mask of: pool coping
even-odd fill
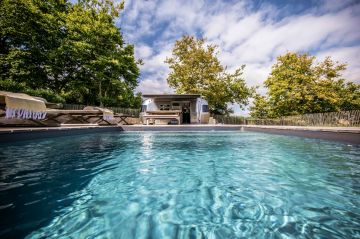
[[[132,132],[155,131],[163,132],[168,131],[176,132],[195,131],[249,131],[285,135],[328,140],[343,142],[354,144],[360,144],[360,127],[316,127],[311,126],[307,127],[303,126],[286,126],[252,125],[223,125],[220,124],[216,125],[125,125],[111,126],[85,125],[71,125],[59,127],[4,127],[0,128],[0,143],[13,142],[24,140],[28,140],[44,138],[75,135],[82,134],[121,131]]]
[[[320,127],[310,126],[306,127],[302,126],[274,126],[244,125],[243,128],[246,131],[258,132],[276,134],[301,137],[327,140],[340,142],[360,145],[360,127],[351,127],[347,128],[343,127]]]
[[[241,130],[242,126],[240,125],[219,125],[201,124],[197,124],[189,125],[191,124],[187,125],[121,125],[124,131],[176,131],[174,132],[179,131],[181,132],[186,131],[237,131]]]
[[[84,134],[95,133],[122,131],[122,128],[117,126],[108,126],[88,125],[84,126],[74,125],[73,126],[51,127],[8,127],[10,128],[4,127],[0,128],[0,143],[7,143],[20,141],[27,140],[31,140],[45,138],[49,138],[63,136],[68,136]]]

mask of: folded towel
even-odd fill
[[[10,118],[31,119],[44,119],[46,115],[46,106],[44,101],[37,99],[26,94],[19,93],[15,93],[0,91],[0,96],[5,97],[6,111],[6,118]]]
[[[114,116],[113,111],[112,111],[108,109],[104,109],[102,110],[103,114],[103,119],[106,120],[113,120],[114,118]]]
[[[103,114],[103,119],[106,120],[112,120],[114,119],[114,115],[113,111],[105,108],[96,107],[88,106],[83,109],[84,110],[98,110],[102,112]]]

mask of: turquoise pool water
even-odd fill
[[[109,133],[55,138],[4,145],[0,145],[0,238],[185,238],[360,238],[360,146],[318,140],[268,134],[244,132],[226,132],[168,133],[145,132],[141,133]]]

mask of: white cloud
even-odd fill
[[[244,77],[246,80],[248,85],[251,86],[261,86],[263,82],[268,76],[271,71],[271,65],[270,63],[268,64],[263,64],[265,65],[257,64],[250,64],[245,67],[244,73]]]
[[[157,54],[150,57],[144,59],[144,65],[141,66],[141,70],[145,71],[147,73],[157,73],[160,71],[168,71],[168,67],[167,66],[164,62],[167,56],[170,56],[171,52],[166,50],[164,50]]]
[[[169,48],[163,45],[164,50],[156,54],[148,55],[148,57],[144,57],[144,64],[140,68],[141,72],[141,76],[140,83],[135,92],[150,93],[172,93],[174,89],[172,89],[167,85],[166,78],[169,72],[169,68],[167,66],[164,62],[166,57],[170,56],[171,52]]]
[[[232,47],[236,44],[238,44],[244,41],[253,35],[261,26],[261,15],[257,13],[251,15],[240,20],[236,21],[232,24],[229,24],[225,31],[221,33],[220,38],[224,43],[224,48],[228,49]]]
[[[153,53],[153,51],[151,47],[147,45],[137,45],[135,48],[135,54],[136,58],[146,59],[150,57]]]
[[[317,55],[319,61],[323,60],[326,56],[331,56],[332,59],[339,62],[348,64],[348,68],[344,73],[344,78],[346,79],[357,83],[360,84],[360,61],[357,59],[360,59],[360,46],[353,46],[351,47],[345,47],[328,49],[324,51],[319,52]]]
[[[339,1],[333,0],[322,0],[320,6],[320,10],[327,12],[330,11],[337,11],[345,7],[352,5],[354,2],[354,0],[343,0]]]
[[[354,35],[354,26],[348,23],[352,19],[347,15],[343,16],[343,13],[333,15],[319,16],[308,15],[292,17],[281,22],[280,23],[276,22],[270,24],[262,25],[260,29],[247,38],[245,42],[237,46],[233,51],[234,55],[239,55],[241,60],[252,63],[256,63],[273,59],[277,56],[286,52],[287,51],[298,51],[307,52],[322,46],[321,43],[331,36],[331,40],[328,44],[335,44],[343,41],[343,39],[349,36],[355,40],[360,40],[360,34]]]
[[[148,93],[172,93],[175,91],[168,86],[166,80],[162,79],[157,80],[152,78],[148,78],[143,80],[142,80],[139,85],[136,89],[135,91],[137,92],[141,92],[145,94]]]

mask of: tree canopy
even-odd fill
[[[139,95],[135,96],[133,90],[138,85],[139,63],[134,56],[134,45],[126,44],[119,29],[115,24],[115,20],[123,7],[123,3],[116,4],[109,0],[82,0],[75,4],[66,1],[48,0],[3,0],[0,7],[0,89],[16,92],[23,92],[42,97],[52,101],[94,105],[139,107]]]
[[[200,94],[208,101],[210,112],[217,114],[226,114],[232,111],[228,107],[228,103],[237,103],[241,106],[248,104],[248,97],[252,94],[252,89],[246,86],[244,79],[242,77],[244,65],[236,69],[234,73],[230,73],[226,72],[226,68],[220,62],[217,57],[217,45],[205,44],[205,39],[197,39],[191,36],[184,36],[175,42],[172,52],[172,56],[165,61],[169,66],[171,71],[167,78],[167,81],[171,88],[175,88],[177,93]]]
[[[360,109],[360,86],[352,82],[346,82],[342,77],[342,73],[346,68],[346,64],[335,62],[329,57],[326,57],[324,61],[316,63],[316,58],[308,54],[301,54],[289,52],[277,58],[277,62],[273,65],[271,73],[264,84],[268,91],[266,96],[257,95],[251,108],[251,116],[259,118],[271,118],[283,116],[305,114],[309,113],[332,112],[336,111]]]

